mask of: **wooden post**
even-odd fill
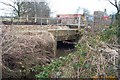
[[[47,18],[47,26],[49,24],[49,20]]]
[[[120,2],[119,0],[118,4],[119,12],[120,10]],[[120,12],[118,13],[119,15],[120,13]]]
[[[42,24],[42,17],[41,19],[41,26]]]
[[[28,21],[28,13],[27,15],[27,23]]]
[[[57,25],[58,27],[58,22],[59,20],[57,18]]]
[[[80,27],[81,15],[78,17],[78,30],[80,30]]]
[[[37,20],[37,15],[35,13],[35,22],[34,20],[35,24]]]

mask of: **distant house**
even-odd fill
[[[103,19],[103,25],[105,26],[109,26],[111,24],[111,20],[110,16],[106,16],[106,15],[102,17]]]
[[[79,16],[81,16],[81,20],[80,21],[82,25],[85,19],[84,15],[80,14],[57,14],[57,19],[60,21],[57,21],[61,23],[62,24],[66,24],[64,25],[71,24],[78,24],[78,20]]]
[[[98,30],[102,28],[103,26],[107,26],[111,24],[111,20],[109,16],[104,14],[106,13],[105,12],[99,11],[94,11],[94,25],[95,29],[99,29]]]

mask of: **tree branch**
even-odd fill
[[[13,5],[2,2],[0,2],[1,3],[7,6],[11,6],[13,8],[17,11],[18,11],[14,5],[13,7]]]
[[[112,5],[116,7],[116,5],[112,2],[109,0],[108,0]]]
[[[118,14],[120,10],[119,9],[118,5],[117,4],[117,0],[114,0],[114,3],[109,0],[108,0],[112,5],[116,7],[117,11]]]

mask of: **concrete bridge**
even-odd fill
[[[59,26],[54,27],[56,28],[51,28],[52,27],[50,26],[41,26],[35,25],[37,26],[27,25],[14,25],[10,27],[13,27],[12,31],[13,30],[14,33],[15,31],[15,34],[23,34],[28,32],[37,34],[38,33],[45,32],[46,31],[51,33],[54,37],[56,41],[60,41],[71,40],[76,40],[78,36],[79,34],[80,36],[80,33],[77,27],[76,29],[74,28],[70,28],[66,26],[64,26],[67,28],[63,28],[65,27],[63,26],[62,27]],[[60,27],[59,29],[56,27]],[[50,27],[50,28],[46,28],[49,27]]]
[[[79,35],[79,33],[78,29],[66,29],[68,30],[62,29],[50,29],[47,31],[53,34],[53,35],[56,39],[56,41],[60,41],[69,40],[76,40],[77,35]]]
[[[54,51],[54,56],[56,57],[57,46],[57,42],[60,41],[65,41],[69,43],[68,41],[74,41],[72,42],[78,41],[80,37],[80,33],[78,29],[69,29],[65,30],[59,29],[49,29],[48,31],[53,34],[53,35],[55,38]]]
[[[56,18],[54,19],[56,20],[51,20],[50,18],[46,19],[39,18],[40,20],[40,22],[37,22],[41,24],[39,26],[39,24],[37,25],[33,25],[29,24],[31,25],[27,24],[29,25],[23,25],[27,22],[24,22],[24,18],[22,23],[21,20],[19,24],[19,21],[15,22],[13,22],[9,24],[10,21],[7,21],[9,26],[13,27],[13,30],[19,34],[20,32],[20,34],[24,33],[23,34],[27,32],[37,33],[38,32],[47,31],[51,33],[54,37],[56,44],[55,42],[54,49],[55,52],[54,52],[56,55],[56,46],[58,41],[65,41],[70,40],[77,41],[79,37],[80,33],[79,31],[81,26],[81,16],[77,16],[77,19],[75,19],[75,15],[73,18],[61,18],[61,22],[60,19]],[[45,29],[42,29],[43,25],[44,27],[43,23],[47,23],[46,24],[45,26],[51,25],[51,24],[55,26],[56,24],[57,26],[55,27],[59,26],[63,26],[63,27],[59,29],[60,28],[55,29],[57,28],[54,28],[50,29],[52,28],[47,28],[45,27]],[[69,26],[69,27],[65,29],[64,26]],[[34,22],[37,24],[36,21]],[[27,23],[29,23],[28,20]],[[59,22],[60,20],[60,24]],[[5,21],[6,23],[6,20]]]
[[[54,55],[56,56],[57,42],[59,41],[63,41],[65,42],[70,41],[74,41],[72,42],[78,41],[80,36],[80,32],[78,28],[74,29],[68,27],[67,29],[41,29],[40,30],[41,26],[28,26],[28,24],[26,29],[26,26],[20,25],[16,25],[18,26],[14,25],[13,28],[13,29],[16,33],[17,35],[22,34],[29,32],[31,33],[35,33],[35,34],[47,31],[51,33],[54,37],[55,41],[54,48]]]
[[[48,29],[47,31],[51,33],[54,37],[56,40],[57,41],[71,40],[76,40],[77,36],[81,33],[77,30],[79,29],[66,29],[68,30],[62,29]],[[36,34],[41,32],[45,32],[42,30],[30,30],[28,31],[17,31],[17,34],[23,34],[28,32],[32,33],[36,33]]]

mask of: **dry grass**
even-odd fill
[[[14,26],[2,26],[1,41],[0,41],[2,48],[2,59],[3,73],[3,77],[20,77],[24,75],[24,76],[28,75],[30,73],[30,69],[34,67],[34,66],[41,65],[45,65],[50,63],[52,58],[54,58],[54,53],[53,49],[54,39],[53,35],[46,31],[40,33],[36,35],[35,33],[26,32],[25,34],[16,35],[14,31],[16,30]],[[26,27],[24,28],[20,26],[19,25],[20,29],[18,30],[26,29]],[[33,27],[32,27],[34,29],[38,29]],[[29,29],[31,29],[30,27]],[[24,74],[23,73],[24,71]]]
[[[16,31],[20,30],[19,31],[23,30],[21,31],[28,30],[42,30],[55,29],[70,29],[66,26],[60,26],[46,25],[41,25],[43,26],[39,25],[13,25],[14,30],[18,30]]]

